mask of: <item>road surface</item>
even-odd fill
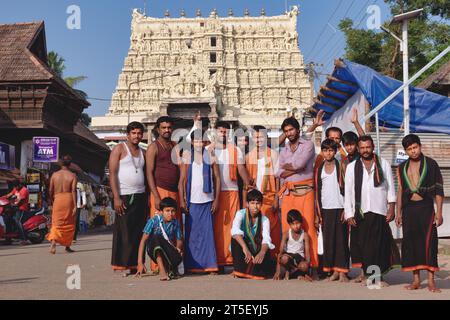
[[[426,283],[422,284],[423,289],[415,291],[407,291],[403,288],[411,278],[410,273],[403,273],[399,270],[393,270],[385,278],[392,285],[387,288],[370,290],[358,284],[320,281],[312,283],[307,283],[296,280],[284,281],[277,281],[268,280],[262,281],[235,279],[230,275],[211,276],[207,275],[190,276],[168,282],[161,282],[157,276],[150,276],[141,278],[125,277],[113,273],[110,267],[112,236],[110,232],[79,236],[79,241],[72,247],[78,252],[71,254],[66,254],[61,246],[57,248],[57,254],[53,256],[48,253],[49,244],[24,246],[0,244],[0,299],[121,299],[139,300],[144,299],[181,299],[196,300],[219,299],[245,300],[316,299],[322,300],[333,299],[450,299],[450,255],[440,254],[439,259],[441,270],[437,275],[437,284],[442,290],[442,294],[431,294],[426,288]],[[73,288],[77,282],[73,279],[77,272],[67,274],[68,266],[79,265],[81,289]],[[355,270],[350,273],[351,277],[357,274]],[[73,289],[68,289],[67,283],[70,276],[69,286]]]

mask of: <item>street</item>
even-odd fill
[[[221,299],[244,300],[325,299],[367,299],[371,300],[384,299],[450,299],[450,254],[440,254],[439,259],[441,271],[437,273],[437,284],[443,291],[439,294],[430,294],[426,288],[426,283],[422,283],[422,290],[408,291],[402,288],[411,280],[411,274],[402,272],[397,269],[390,272],[385,278],[392,286],[380,290],[374,289],[370,290],[358,284],[329,283],[325,281],[308,283],[295,280],[275,282],[271,280],[259,281],[235,279],[230,275],[211,276],[207,275],[185,277],[181,279],[162,283],[157,276],[147,276],[142,278],[124,277],[113,273],[110,267],[112,236],[109,232],[79,236],[79,241],[71,247],[78,252],[71,254],[65,253],[63,247],[58,247],[56,256],[49,255],[49,243],[21,247],[17,245],[7,246],[0,243],[0,299],[61,299],[65,300],[76,299],[108,299],[131,300],[148,299],[152,300],[165,299],[185,299],[192,300]],[[66,283],[71,274],[65,273],[70,265],[79,265],[81,272],[81,289],[68,290]],[[356,276],[354,269],[349,276]]]

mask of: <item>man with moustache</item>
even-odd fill
[[[442,175],[436,161],[422,154],[420,138],[413,133],[404,137],[402,143],[405,150],[409,157],[407,161],[401,164],[398,169],[399,187],[397,198],[397,215],[396,222],[398,227],[403,227],[402,256],[402,272],[413,272],[413,283],[405,287],[409,290],[416,290],[420,288],[420,270],[428,270],[428,288],[430,292],[440,292],[435,283],[434,278],[435,272],[439,270],[438,261],[438,244],[437,229],[443,222],[443,200],[444,196]],[[437,206],[437,213],[434,208],[434,200]]]
[[[111,262],[113,270],[128,271],[132,273],[136,271],[138,263],[138,251],[143,229],[147,220],[148,210],[148,199],[145,186],[145,156],[139,145],[142,140],[144,132],[144,126],[138,122],[132,122],[127,127],[127,141],[119,144],[112,150],[109,161],[110,183],[114,199],[114,206],[116,214],[113,235],[113,239],[112,258]]]
[[[318,257],[318,239],[316,226],[318,220],[315,214],[313,169],[315,153],[314,145],[312,141],[300,138],[300,125],[296,119],[291,117],[284,120],[281,128],[288,140],[279,155],[279,168],[276,175],[280,180],[281,189],[278,194],[281,200],[281,209],[282,233],[286,232],[290,229],[287,220],[287,214],[291,209],[295,209],[301,212],[304,219],[304,230],[309,235],[311,243],[310,250],[311,266],[314,272],[314,276],[316,279],[316,270],[319,264]]]
[[[154,130],[157,137],[155,141],[148,147],[146,154],[147,163],[146,166],[146,174],[150,192],[150,218],[152,218],[161,211],[160,205],[161,199],[167,198],[171,198],[179,204],[178,187],[180,172],[179,166],[180,162],[175,141],[171,141],[173,129],[173,119],[167,116],[163,116],[157,119]],[[180,211],[179,205],[176,209],[176,218],[183,230],[181,209]],[[151,264],[151,270],[157,273],[158,265],[152,261]]]
[[[155,130],[157,134],[157,139],[148,147],[146,154],[147,161],[146,172],[151,194],[150,205],[150,217],[153,217],[156,213],[160,211],[160,203],[162,198],[169,197],[178,202],[178,185],[180,173],[178,156],[176,150],[176,143],[171,140],[173,129],[173,121],[169,116],[164,116],[157,119]],[[176,218],[181,222],[181,212],[177,208]]]
[[[389,223],[395,219],[395,208],[396,196],[390,163],[374,153],[374,141],[369,135],[359,137],[358,147],[361,158],[349,164],[346,170],[345,179],[345,197],[344,204],[346,221],[352,226],[359,226],[358,240],[361,250],[362,268],[366,276],[373,273],[369,267],[374,266],[378,267],[382,275],[388,272],[399,260],[399,253],[393,238]],[[389,285],[382,280],[379,284],[384,287]]]

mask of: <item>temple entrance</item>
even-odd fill
[[[168,105],[167,112],[168,116],[172,117],[175,121],[174,125],[174,129],[184,128],[189,129],[193,126],[193,118],[196,113],[200,111],[202,118],[206,118],[210,117],[211,109],[210,105],[207,103],[174,103]]]

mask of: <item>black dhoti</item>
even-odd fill
[[[324,272],[342,272],[346,273],[349,272],[349,260],[350,256],[348,244],[348,224],[340,222],[343,209],[321,209],[323,224],[322,228],[323,234],[323,245],[324,249],[323,258],[323,268]]]
[[[378,269],[382,275],[388,272],[392,268],[400,263],[400,258],[399,251],[392,236],[392,232],[389,225],[386,221],[386,216],[370,212],[364,214],[364,218],[359,222],[358,241],[361,247],[362,261],[362,266],[363,270],[366,275],[373,275],[374,271]]]
[[[178,266],[182,261],[182,256],[174,246],[161,235],[155,234],[150,237],[147,242],[146,249],[147,247],[147,253],[154,263],[157,263],[157,257],[159,252],[165,264],[168,268],[169,275],[173,273],[177,273]]]
[[[119,270],[136,269],[138,260],[138,251],[143,232],[148,216],[148,197],[145,193],[123,196],[121,197],[126,207],[125,214],[121,215],[116,214],[114,227],[113,228],[113,234],[112,257],[111,262],[113,270]]]
[[[245,262],[245,255],[240,244],[233,238],[231,244],[232,258],[233,256],[234,276],[250,279],[262,280],[273,277],[275,270],[275,261],[272,260],[270,254],[270,250],[267,251],[261,264],[255,264],[251,261],[248,263]]]
[[[402,242],[402,271],[428,270],[434,272],[439,271],[438,262],[438,242],[437,229],[434,223],[435,219],[435,215],[433,201],[430,199],[419,201],[410,201],[403,207],[402,214],[403,239]]]

